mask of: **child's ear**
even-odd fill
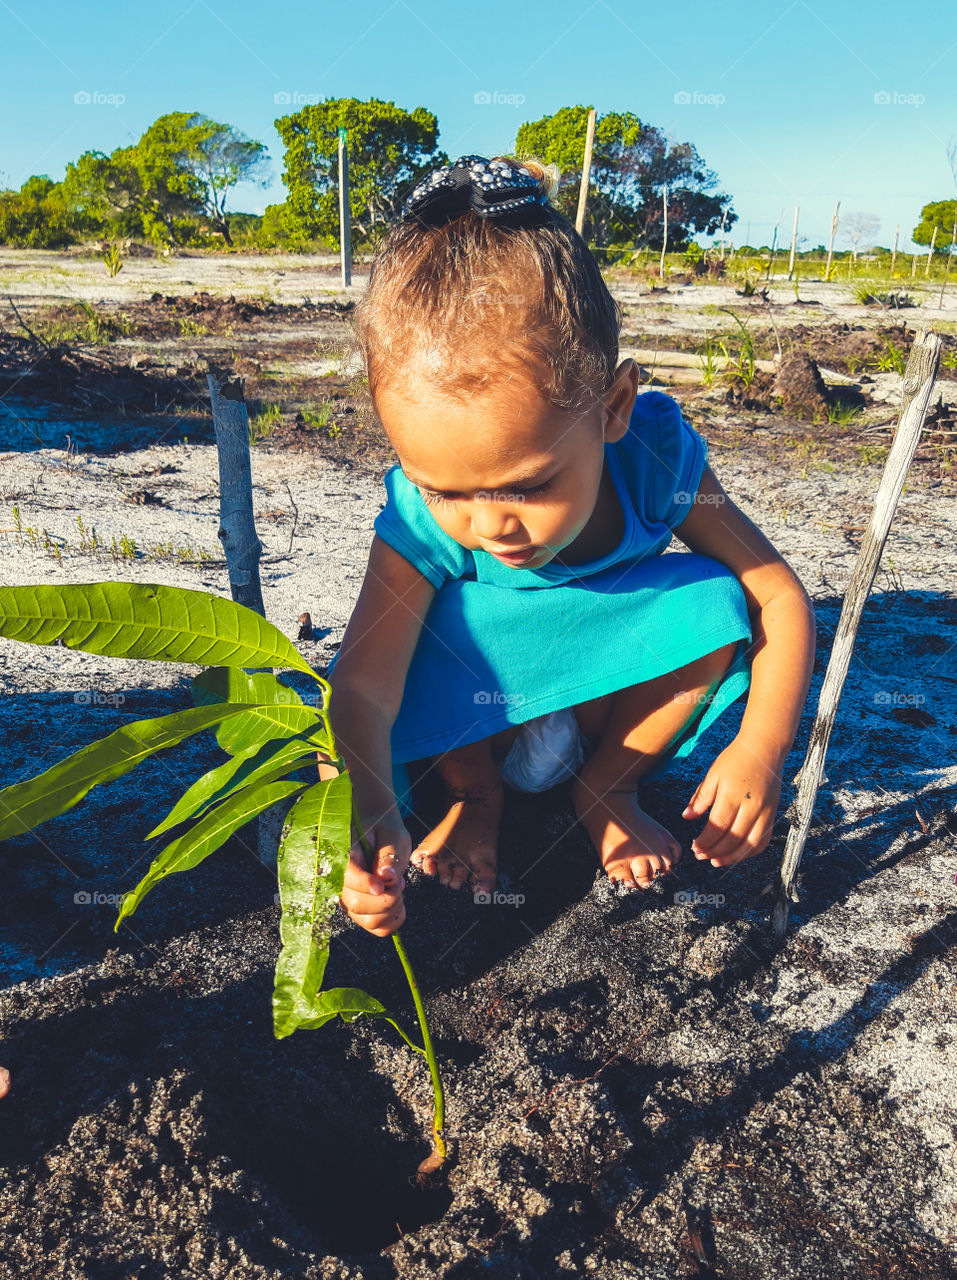
[[[605,407],[604,430],[605,443],[614,443],[622,439],[627,432],[630,418],[638,392],[639,378],[639,367],[632,358],[627,358],[621,363],[616,371],[614,382],[602,399]]]

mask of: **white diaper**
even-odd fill
[[[545,791],[570,777],[590,752],[591,745],[581,732],[572,708],[566,708],[529,720],[523,724],[509,751],[498,767],[503,780],[515,789],[527,792]]]

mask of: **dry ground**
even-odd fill
[[[274,875],[257,860],[248,830],[198,869],[158,889],[117,936],[109,897],[132,887],[149,855],[142,838],[192,776],[218,758],[214,743],[194,740],[4,849],[6,921],[0,945],[0,1059],[14,1082],[1,1104],[0,1273],[4,1278],[327,1277],[734,1277],[949,1277],[957,1274],[957,998],[954,981],[957,849],[957,578],[952,419],[957,383],[942,381],[942,406],[920,446],[864,617],[831,747],[790,934],[780,950],[769,940],[766,894],[788,830],[783,815],[766,853],[726,874],[695,864],[681,810],[713,756],[733,737],[739,707],[711,731],[700,759],[682,761],[641,798],[686,848],[676,874],[645,895],[619,896],[600,872],[563,789],[508,799],[500,887],[525,896],[521,907],[480,906],[413,873],[404,935],[422,981],[446,1081],[456,1158],[445,1187],[425,1197],[406,1181],[423,1153],[431,1097],[425,1068],[388,1028],[337,1026],[275,1042],[268,999],[278,945]],[[329,262],[278,258],[131,259],[115,281],[80,256],[0,252],[0,396],[0,577],[5,582],[122,580],[167,582],[227,593],[218,544],[215,454],[204,410],[204,368],[227,361],[246,372],[248,396],[266,431],[252,455],[267,615],[293,638],[304,610],[318,629],[300,651],[324,672],[357,595],[390,452],[349,368],[346,297]],[[729,285],[676,286],[665,295],[622,277],[613,282],[625,311],[625,347],[697,351],[705,334],[735,330],[725,305],[748,321],[761,357],[792,344],[856,381],[863,411],[852,423],[813,423],[782,413],[768,387],[674,387],[724,486],[794,567],[816,602],[819,644],[814,683],[786,776],[781,815],[792,797],[841,604],[880,475],[900,382],[865,365],[920,324],[939,329],[953,351],[954,311],[872,312],[835,285],[801,289],[819,304],[797,308],[787,285],[772,286],[770,304],[741,299]],[[0,785],[29,775],[122,723],[189,705],[190,670],[0,642],[5,718]],[[409,1019],[408,999],[390,947],[341,921],[327,981],[366,987]],[[90,322],[81,300],[118,327],[95,343],[63,334]],[[438,801],[428,780],[415,797],[423,821]]]

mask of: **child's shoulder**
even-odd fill
[[[687,421],[678,402],[666,393],[653,390],[638,394],[629,421],[628,431],[614,447],[624,476],[626,485],[644,519],[672,527],[688,509],[699,487],[708,458],[707,442]]]

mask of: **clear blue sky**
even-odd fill
[[[276,94],[374,97],[436,112],[441,144],[450,155],[510,150],[519,124],[575,103],[629,112],[698,148],[740,214],[734,239],[767,243],[777,222],[779,243],[790,243],[793,205],[801,204],[801,232],[810,247],[827,239],[833,206],[880,216],[879,242],[890,245],[897,222],[905,248],[924,202],[955,194],[945,148],[957,139],[957,29],[950,6],[922,4],[917,12],[880,0],[869,5],[801,0],[721,5],[695,0],[680,5],[558,0],[452,6],[445,0],[353,0],[349,3],[252,3],[241,0],[151,0],[141,7],[109,0],[90,5],[58,1],[0,0],[0,100],[5,128],[0,136],[0,186],[18,186],[33,172],[61,178],[66,163],[88,148],[106,152],[135,140],[156,117],[170,110],[195,110],[232,124],[269,147],[273,162],[269,189],[238,189],[232,207],[256,212],[282,197],[282,146],[272,121],[292,108],[276,105]],[[477,104],[481,92],[501,100]],[[75,103],[77,92],[100,100]]]

